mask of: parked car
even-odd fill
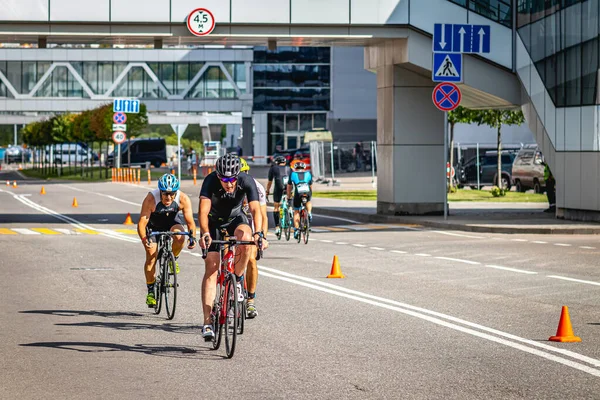
[[[479,171],[477,168],[477,156],[473,157],[466,162],[461,168],[459,177],[460,187],[469,186],[473,189],[480,189],[484,186],[492,186],[497,184],[497,152],[488,152],[480,156],[479,165]],[[510,189],[512,185],[512,167],[516,154],[513,152],[502,152],[501,159],[502,164],[501,167],[502,174],[501,179],[503,187]],[[479,187],[477,175],[479,172]]]
[[[55,163],[67,165],[72,164],[87,164],[89,160],[93,161],[99,158],[91,152],[89,148],[85,147],[78,143],[68,143],[66,144],[58,144],[46,147],[46,162],[50,162],[51,157],[53,157]]]
[[[534,193],[541,193],[545,191],[543,156],[538,148],[523,148],[517,155],[513,164],[512,173],[513,184],[518,192],[525,192],[526,190],[533,189]]]
[[[5,150],[4,154],[5,160],[8,164],[13,163],[29,162],[31,157],[31,152],[21,146],[9,145],[9,147]]]
[[[127,165],[130,150],[131,151],[131,155],[130,159],[131,165],[136,165],[145,166],[148,161],[151,165],[158,168],[163,164],[167,162],[166,145],[165,139],[161,138],[152,138],[150,139],[132,139],[121,144],[121,166]],[[107,157],[106,165],[109,167],[114,167],[115,152],[119,148],[115,147],[115,151],[111,152]]]

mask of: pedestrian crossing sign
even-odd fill
[[[462,54],[456,53],[433,53],[433,57],[432,80],[435,82],[462,82]]]

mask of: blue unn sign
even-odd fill
[[[491,29],[489,25],[450,24],[434,24],[433,52],[474,53],[479,54],[486,53],[490,53],[491,49],[491,43],[490,39]]]
[[[432,80],[435,82],[462,82],[462,54],[452,53],[434,53],[433,57]]]
[[[139,109],[140,101],[136,99],[114,99],[113,104],[113,112],[135,113],[139,113]]]

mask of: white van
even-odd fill
[[[72,144],[66,144],[50,146],[46,146],[46,160],[54,159],[55,163],[65,165],[87,163],[89,158],[93,161],[91,150],[85,149],[79,144],[70,143]]]

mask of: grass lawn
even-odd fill
[[[458,192],[447,195],[450,202],[461,201],[486,202],[547,202],[547,197],[543,194],[524,193],[514,192],[508,192],[504,197],[493,197],[490,191],[482,190],[458,190]],[[328,198],[348,200],[377,200],[377,195],[375,190],[362,190],[358,191],[335,191],[313,192],[313,197],[318,198]]]
[[[505,196],[497,197],[493,197],[490,191],[484,190],[463,190],[459,189],[456,193],[450,193],[448,196],[449,201],[456,201],[493,202],[537,202],[544,203],[548,201],[545,194],[524,193],[516,192],[507,192]]]

